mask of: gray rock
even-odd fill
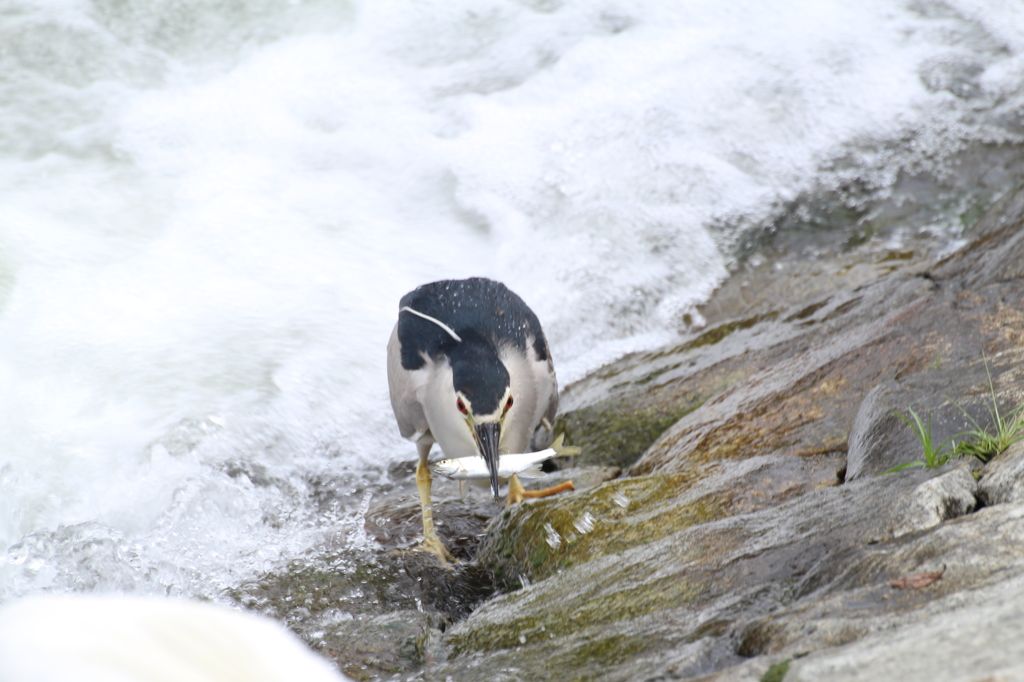
[[[420,611],[396,611],[381,615],[344,619],[328,614],[319,620],[317,629],[306,635],[313,648],[335,661],[341,670],[357,680],[372,679],[384,674],[407,673],[444,660],[447,655],[441,643],[442,632],[447,623],[440,614]]]
[[[894,507],[892,512],[893,522],[892,533],[895,538],[909,533],[929,529],[945,521],[971,513],[976,509],[978,484],[974,476],[976,470],[980,469],[981,463],[973,458],[955,463],[954,468],[919,485],[906,497],[901,499]]]
[[[829,655],[905,632],[932,618],[939,629],[944,618],[976,619],[992,615],[977,596],[1024,577],[1022,508],[1009,503],[977,510],[976,461],[956,461],[938,469],[913,468],[880,477],[875,474],[925,456],[915,433],[891,411],[929,416],[936,444],[971,424],[960,408],[984,426],[992,398],[982,353],[986,352],[1000,405],[1015,406],[1024,362],[1018,310],[1024,298],[1024,281],[985,282],[969,292],[961,288],[969,268],[947,265],[936,279],[898,274],[836,293],[786,317],[767,315],[716,331],[713,352],[690,344],[621,363],[588,384],[590,395],[600,395],[600,381],[619,381],[615,400],[643,389],[679,400],[684,388],[723,387],[663,432],[624,476],[588,491],[509,509],[494,521],[480,546],[479,560],[494,571],[502,593],[444,634],[450,658],[421,673],[426,680],[520,679],[681,679],[760,680],[773,664],[807,665],[807,678],[828,679]],[[907,664],[895,671],[910,680],[922,656],[947,657],[912,638],[920,650],[899,649]],[[995,259],[1001,239],[1019,242],[1009,226],[986,234],[985,251]],[[890,679],[884,666],[864,675],[851,666],[850,679]],[[927,585],[913,577],[942,571],[940,579]],[[999,259],[1003,276],[1016,273],[1009,260]],[[846,463],[846,484],[834,473]],[[1003,668],[981,665],[990,674]]]
[[[986,364],[997,381],[1003,373],[1013,373],[1020,362],[1020,353],[1011,353],[988,361],[981,357],[958,364],[941,363],[901,379],[884,382],[872,388],[863,399],[851,426],[847,455],[847,481],[879,474],[899,465],[926,459],[924,449],[913,428],[897,415],[902,415],[913,422],[912,410],[930,433],[933,446],[937,449],[944,443],[943,451],[949,453],[965,431],[975,428],[971,420],[987,426],[990,420],[991,395]],[[1001,390],[996,394],[1005,406],[1014,401],[1012,381],[1003,380],[1000,384]]]
[[[961,407],[984,426],[992,399],[982,356],[988,357],[1000,409],[1018,405],[1024,378],[1023,193],[1001,204],[1004,214],[982,220],[978,241],[923,274],[899,253],[877,258],[861,274],[827,275],[813,283],[785,274],[750,301],[742,281],[727,283],[706,328],[672,347],[623,359],[565,391],[563,426],[585,437],[583,463],[630,466],[626,474],[577,491],[500,510],[441,481],[436,489],[441,535],[477,560],[449,572],[419,556],[387,553],[269,577],[241,594],[241,603],[281,616],[312,643],[335,647],[330,655],[378,677],[393,669],[401,679],[465,682],[480,680],[761,680],[790,662],[785,679],[1008,679],[1021,673],[1024,607],[1024,502],[1016,502],[1024,454],[1013,448],[987,466],[978,484],[972,460],[875,476],[884,470],[924,457],[915,433],[891,411],[929,416],[937,443],[967,426]],[[404,546],[418,530],[418,507],[408,479],[369,511],[367,529],[388,549]],[[498,593],[473,610],[489,577]],[[330,616],[332,607],[353,615],[349,622]]]
[[[1024,577],[1018,576],[969,595],[954,594],[938,600],[913,618],[900,623],[879,624],[875,632],[854,643],[831,650],[824,650],[793,661],[785,682],[828,680],[834,682],[861,680],[928,680],[932,682],[971,680],[1011,681],[1024,679]]]
[[[978,495],[984,504],[989,506],[999,504],[1024,501],[1024,441],[1019,441],[995,458],[985,467],[985,471],[979,482]]]
[[[878,474],[902,463],[913,461],[913,452],[918,449],[916,439],[911,431],[900,429],[903,423],[889,408],[891,394],[900,389],[895,382],[887,382],[871,389],[862,402],[852,424],[848,442],[846,481],[853,481],[865,475]],[[894,438],[888,438],[895,430],[901,434]]]

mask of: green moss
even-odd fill
[[[649,639],[635,636],[618,635],[588,640],[583,644],[566,652],[562,658],[566,670],[579,670],[587,668],[610,666],[616,666],[634,659],[648,648],[650,644]],[[590,677],[584,676],[579,679],[590,679]]]
[[[883,257],[878,260],[878,262],[908,261],[913,259],[916,255],[914,251],[888,251]]]
[[[977,223],[987,210],[987,206],[979,204],[971,205],[971,206],[959,216],[961,223],[966,230],[970,230]]]
[[[680,350],[690,350],[715,344],[737,331],[748,329],[761,322],[775,319],[778,314],[777,310],[766,314],[720,324],[704,332],[694,339],[679,347]]]
[[[727,620],[712,620],[703,624],[699,627],[690,635],[686,637],[686,642],[693,642],[706,637],[717,637],[723,635],[733,623]]]
[[[393,609],[417,609],[416,594],[405,594],[397,585],[404,576],[397,564],[381,563],[369,554],[341,553],[333,561],[314,566],[295,561],[287,570],[272,572],[228,591],[227,596],[247,607],[283,618],[295,608],[302,607],[314,614],[329,608],[341,608],[356,615],[381,613]]]
[[[594,466],[612,465],[627,468],[633,465],[658,438],[678,421],[701,406],[709,399],[748,377],[751,371],[748,367],[706,375],[700,382],[686,382],[693,387],[684,391],[684,385],[678,383],[659,387],[640,393],[635,391],[624,396],[609,399],[559,416],[556,425],[556,432],[565,434],[567,444],[581,447],[582,452],[578,459],[579,464]]]
[[[693,483],[694,474],[654,475],[615,480],[582,494],[565,498],[554,498],[514,507],[510,518],[493,527],[479,548],[478,560],[496,575],[497,584],[506,589],[518,589],[523,575],[532,581],[540,580],[574,563],[583,563],[605,555],[652,542],[689,526],[728,516],[731,498],[723,494],[710,495],[686,501],[680,499]]]
[[[479,626],[471,630],[453,632],[448,640],[455,655],[471,652],[512,648],[537,639],[575,634],[600,625],[631,620],[654,613],[691,604],[697,601],[705,591],[704,583],[692,582],[673,575],[643,583],[624,590],[600,593],[590,598],[584,595],[564,602],[554,603],[540,613]],[[610,661],[621,656],[620,662],[634,654],[639,643],[626,639],[604,645],[598,639],[594,644]],[[624,579],[624,576],[602,575],[602,582]],[[510,595],[506,597],[514,609],[520,595]]]
[[[831,300],[831,296],[822,301],[817,302],[807,306],[799,311],[786,318],[784,321],[788,323],[794,322],[808,318],[827,305]]]
[[[657,378],[682,366],[695,350],[716,344],[736,332],[777,317],[777,311],[720,324],[681,344],[655,352],[635,356],[628,366],[618,362],[603,374],[595,373],[596,378],[611,379],[631,367],[658,365],[639,378],[623,381],[607,390],[615,396],[559,416],[555,431],[565,434],[567,444],[581,447],[580,465],[613,465],[625,468],[631,466],[660,435],[680,419],[729,386],[747,376],[747,372],[711,375],[692,390],[682,391],[681,385],[673,381],[648,388]]]
[[[583,465],[612,465],[626,468],[633,464],[660,435],[677,421],[702,405],[707,396],[691,396],[683,401],[665,406],[650,406],[638,408],[625,399],[605,402],[560,416],[556,425],[556,432],[565,433],[566,443],[581,447],[582,451],[578,462]]]
[[[760,679],[760,682],[782,682],[790,667],[791,659],[784,660],[785,661],[771,665]]]

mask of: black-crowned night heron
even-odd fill
[[[437,554],[443,561],[451,557],[433,529],[428,454],[436,441],[448,458],[483,456],[489,473],[492,493],[498,500],[498,454],[525,452],[537,428],[543,423],[550,432],[558,402],[557,380],[549,348],[538,318],[521,298],[500,283],[483,278],[428,283],[405,295],[400,302],[399,317],[388,344],[388,376],[391,402],[402,436],[416,443],[419,456],[416,477],[423,511],[424,541],[420,548]],[[515,475],[509,482],[510,503],[522,498],[523,489]]]

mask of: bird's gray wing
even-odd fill
[[[406,370],[402,365],[402,350],[398,335],[398,325],[396,324],[387,346],[387,367],[390,399],[401,435],[405,438],[415,440],[430,430],[421,404],[417,398],[418,370]]]
[[[557,411],[559,399],[558,384],[553,361],[548,342],[546,337],[542,337],[544,353],[543,359],[547,362],[547,372],[548,378],[552,385],[549,402],[544,415],[549,424],[553,425]]]
[[[557,377],[554,370],[553,361],[546,339],[544,339],[545,361],[546,365],[542,371],[538,366],[534,364],[538,385],[542,383],[550,386],[548,393],[548,402],[542,414],[541,424],[534,425],[534,431],[531,441],[531,448],[535,451],[547,448],[555,436],[554,427],[559,400]]]

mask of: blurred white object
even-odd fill
[[[347,679],[282,626],[268,618],[201,602],[147,597],[77,596],[30,597],[0,608],[0,679],[4,682],[224,682],[343,682]]]

